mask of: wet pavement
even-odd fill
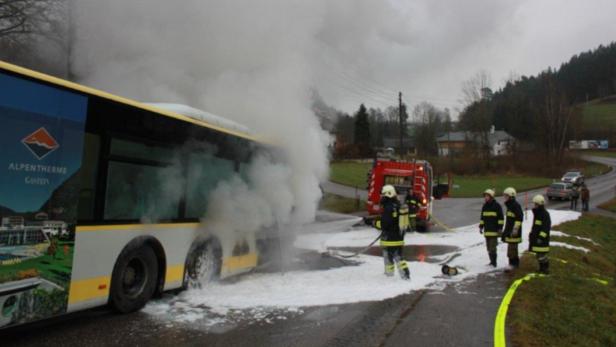
[[[442,258],[437,256],[454,252],[460,249],[458,247],[449,245],[405,245],[403,248],[403,253],[405,260],[410,261],[418,262],[439,263],[443,262]],[[331,247],[330,250],[335,251],[351,252],[351,253],[363,251],[364,254],[375,256],[382,256],[383,249],[378,246],[373,246],[364,251],[364,248],[360,247]]]
[[[486,346],[492,344],[494,317],[509,282],[508,276],[500,272],[492,272],[474,279],[451,285],[440,291],[421,290],[381,301],[302,308],[298,310],[267,311],[257,320],[243,320],[239,311],[237,319],[228,319],[225,324],[202,326],[198,324],[172,322],[141,312],[119,316],[105,308],[85,311],[46,321],[0,331],[0,346],[32,346],[49,345],[72,346],[230,346],[442,346]],[[434,213],[443,224],[453,227],[476,223],[481,206],[481,198],[473,199],[448,199],[435,202]],[[295,254],[294,260],[283,269],[274,264],[263,267],[258,271],[326,269],[355,265],[351,261],[313,252]],[[616,171],[587,181],[591,194],[591,209],[614,196],[616,180]],[[435,262],[443,255],[457,250],[452,246],[407,246],[406,253],[409,260]],[[568,202],[549,202],[549,208],[568,209]],[[616,166],[616,159],[600,158],[596,160]],[[380,248],[374,247],[367,252],[380,256]],[[357,248],[338,248],[337,251],[357,251]],[[443,226],[436,226],[432,232],[443,230]],[[330,221],[326,215],[322,221]]]

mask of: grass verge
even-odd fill
[[[496,189],[497,194],[501,194],[504,189],[510,186],[515,187],[517,191],[521,192],[543,187],[547,186],[555,180],[551,178],[543,177],[520,175],[480,175],[476,176],[464,175],[453,175],[454,186],[450,190],[450,196],[455,198],[476,197],[480,197],[483,191],[488,188],[492,188]],[[367,174],[373,164],[369,162],[365,163],[350,161],[340,161],[330,163],[330,180],[337,183],[361,189],[366,189],[367,183]],[[582,171],[587,178],[597,176],[609,172],[610,167],[603,164],[583,161],[579,164],[583,166]],[[568,169],[563,169],[563,173]]]
[[[612,199],[597,206],[599,207],[599,208],[616,213],[616,198],[615,198],[613,199]]]
[[[340,161],[330,163],[330,180],[333,182],[353,187],[357,187],[361,189],[366,189],[367,183],[367,172],[372,168],[372,163],[363,163],[351,161]]]
[[[571,237],[552,237],[552,241],[564,242],[589,249],[590,253],[559,247],[551,247],[550,258],[551,275],[526,282],[518,290],[511,303],[507,323],[511,344],[517,346],[570,346],[574,345],[593,346],[616,346],[616,284],[616,253],[612,251],[616,246],[616,220],[594,215],[585,215],[578,220],[562,224],[554,228],[570,235],[590,238],[599,245]],[[520,269],[516,272],[514,280],[536,270],[537,264],[535,257],[527,253],[523,256]],[[597,279],[607,281],[607,285],[599,283]]]
[[[322,209],[333,212],[342,213],[351,213],[365,210],[365,201],[357,199],[352,199],[328,193],[325,194],[319,204],[319,208]]]
[[[454,176],[453,181],[454,186],[450,191],[452,197],[480,197],[485,189],[490,188],[495,189],[498,195],[502,194],[503,190],[510,186],[514,187],[520,192],[542,187],[549,185],[553,181],[549,178],[526,176],[502,176],[495,175],[491,176]]]
[[[583,155],[595,156],[599,157],[616,158],[616,151],[606,150],[582,150],[584,151],[579,151],[577,152]]]

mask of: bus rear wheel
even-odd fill
[[[222,252],[219,244],[214,240],[210,240],[199,244],[192,249],[189,253],[186,265],[184,284],[185,287],[190,288],[201,288],[203,284],[206,284],[219,278],[221,270],[222,260]]]
[[[138,245],[133,247],[129,247],[122,251],[114,267],[111,284],[110,295],[110,305],[116,310],[123,313],[133,312],[142,308],[153,295],[156,289],[158,272],[158,262],[155,254],[151,247],[144,245]]]

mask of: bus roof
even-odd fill
[[[227,119],[199,110],[183,105],[181,108],[165,106],[177,104],[148,104],[140,102],[76,83],[15,65],[0,60],[0,69],[2,69],[43,81],[52,84],[87,94],[99,97],[155,113],[164,116],[195,124],[204,127],[219,131],[235,136],[258,142],[266,142],[262,139],[258,138],[254,135],[249,133],[248,128]],[[198,112],[187,112],[190,114],[184,114],[178,111],[182,110],[186,111],[190,109]]]
[[[253,134],[248,127],[244,125],[229,119],[186,105],[173,103],[151,103],[149,102],[145,105],[150,105],[158,108],[190,117],[194,119],[218,126],[223,128],[249,134]]]

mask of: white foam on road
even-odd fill
[[[383,275],[383,261],[381,257],[361,255],[353,259],[360,263],[355,266],[347,266],[325,270],[297,271],[282,273],[256,273],[244,276],[234,283],[214,283],[201,290],[189,290],[172,297],[150,303],[143,311],[158,317],[179,322],[207,321],[207,325],[215,325],[230,319],[242,319],[268,321],[283,319],[290,313],[300,313],[303,307],[382,300],[422,289],[442,290],[448,283],[457,282],[488,272],[502,271],[508,262],[506,256],[506,244],[500,243],[498,247],[498,269],[486,265],[489,261],[483,237],[476,224],[446,232],[421,234],[417,233],[407,234],[405,239],[406,245],[445,245],[458,247],[457,251],[435,257],[439,262],[409,262],[412,277],[411,281],[402,280],[399,276],[387,277]],[[377,230],[366,227],[347,232],[333,232],[326,230],[320,233],[312,233],[300,236],[296,242],[296,247],[322,252],[335,247],[365,247],[379,235]],[[579,218],[580,213],[567,211],[550,210],[553,225]],[[448,277],[442,275],[440,262],[458,254],[448,265],[460,267],[461,272],[458,276]],[[523,223],[524,241],[519,247],[521,252],[528,248],[528,235],[533,220],[529,219]],[[552,243],[559,246],[568,244]]]

